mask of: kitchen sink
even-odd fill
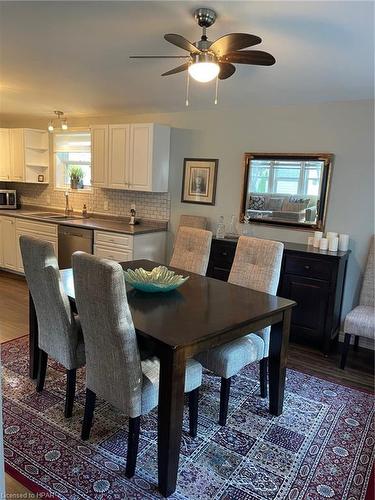
[[[37,213],[33,213],[27,214],[27,215],[40,218],[54,220],[58,221],[59,220],[66,220],[83,219],[83,216],[67,215],[59,213],[47,212],[35,212]]]

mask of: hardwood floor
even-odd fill
[[[340,356],[339,351],[325,358],[323,354],[308,347],[292,344],[289,348],[289,354],[288,367],[345,385],[366,390],[373,391],[374,385],[374,351],[360,349],[355,353],[351,347],[348,357],[346,369],[341,371],[338,367]],[[0,343],[28,333],[28,293],[26,284],[23,278],[13,274],[0,271]],[[29,493],[28,499],[37,497],[8,475],[6,475],[6,490],[8,494],[14,494]]]

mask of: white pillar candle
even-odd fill
[[[337,238],[338,237],[338,233],[336,232],[327,232],[326,234],[326,238],[329,240],[333,238]]]
[[[336,238],[330,238],[329,241],[329,251],[336,252],[337,252],[338,248],[338,244],[339,240],[338,237],[334,237]]]
[[[339,240],[338,247],[340,251],[347,251],[349,247],[349,235],[347,234],[340,234],[339,236]]]
[[[319,248],[320,244],[320,241],[322,237],[323,233],[321,232],[315,232],[314,234],[314,238],[313,245],[315,248]]]
[[[319,246],[320,250],[327,250],[328,248],[328,239],[326,238],[321,238],[320,240],[320,244]]]
[[[309,236],[311,237],[308,237],[308,246],[312,246],[314,241],[314,237],[313,236]]]

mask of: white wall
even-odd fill
[[[352,101],[307,105],[261,108],[247,107],[240,111],[225,110],[220,108],[214,111],[199,112],[187,110],[180,113],[86,118],[69,122],[78,125],[86,125],[90,123],[143,122],[151,121],[168,124],[173,127],[171,138],[171,164],[169,182],[171,197],[171,240],[181,213],[200,214],[209,217],[213,228],[219,215],[225,215],[228,221],[231,214],[239,214],[243,168],[243,152],[330,152],[335,154],[335,158],[328,209],[326,229],[350,233],[352,253],[349,262],[344,298],[343,313],[351,309],[357,299],[361,272],[364,266],[370,236],[374,231],[374,159],[373,148],[374,126],[373,119],[374,101]],[[206,206],[180,203],[183,161],[184,157],[219,158],[216,206]],[[306,242],[308,234],[304,231],[255,225],[255,235],[285,241]],[[5,123],[1,126],[37,126],[46,127],[47,121],[21,120]]]

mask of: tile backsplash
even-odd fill
[[[69,199],[74,211],[81,211],[84,203],[86,204],[88,211],[108,215],[125,216],[129,215],[131,204],[135,203],[136,207],[137,216],[141,218],[164,220],[169,220],[170,216],[170,193],[156,193],[129,191],[96,188],[92,188],[92,191],[88,193],[69,191]],[[65,208],[65,197],[63,191],[55,190],[53,186],[45,185],[18,183],[4,183],[3,186],[12,189],[16,189],[18,198],[22,205],[31,205],[44,206],[50,208]],[[108,210],[103,209],[107,202]]]

